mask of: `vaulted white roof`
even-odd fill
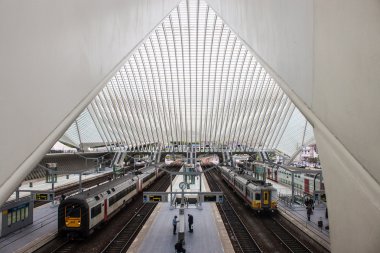
[[[166,145],[173,142],[182,143],[195,143],[211,144],[215,146],[227,145],[233,147],[240,146],[257,150],[277,149],[291,156],[301,145],[314,139],[312,127],[274,80],[237,36],[204,1],[188,0],[180,3],[146,39],[135,51],[124,65],[109,81],[62,137],[61,141],[78,147],[82,145],[91,146],[139,146],[140,144],[159,143]]]

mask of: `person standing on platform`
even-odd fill
[[[193,215],[189,214],[188,213],[188,218],[189,228],[189,232],[191,232],[192,234],[193,230]]]
[[[173,232],[174,236],[176,233],[177,223],[180,221],[177,220],[177,216],[174,216],[172,223],[173,225]]]
[[[309,222],[310,220],[310,216],[312,213],[312,206],[309,204],[307,207],[307,216]]]

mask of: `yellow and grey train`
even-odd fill
[[[219,168],[223,178],[228,184],[229,186],[233,188],[244,201],[249,204],[252,209],[258,212],[265,211],[269,211],[273,212],[277,211],[277,207],[278,199],[277,189],[273,187],[270,183],[266,183],[265,181],[256,179],[250,175],[242,174],[235,170],[231,167],[227,166],[220,166]]]
[[[140,170],[141,174],[124,176],[91,189],[69,197],[62,201],[58,208],[58,231],[61,236],[65,235],[71,238],[86,237],[92,233],[100,224],[108,220],[126,205],[137,193],[141,191],[163,173],[162,171],[155,167],[150,166]]]

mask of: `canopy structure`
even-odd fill
[[[16,1],[0,1],[0,77],[1,153],[0,204],[4,202],[58,140],[70,146],[83,149],[101,146],[109,149],[116,146],[142,148],[147,144],[194,143],[230,148],[241,147],[254,150],[277,149],[289,155],[294,154],[304,144],[317,142],[328,197],[332,252],[377,252],[379,247],[380,221],[380,172],[377,159],[378,153],[380,114],[379,93],[380,67],[380,10],[378,0],[353,1],[339,0],[326,1],[224,0],[205,0],[209,7],[202,1],[158,0],[107,0],[57,1],[40,0],[38,5],[34,1],[20,0]]]
[[[190,0],[181,2],[154,30],[137,48],[128,60],[87,107],[60,140],[77,147],[111,146],[138,147],[143,144],[158,143],[165,145],[172,143],[196,143],[217,146],[242,147],[246,150],[260,150],[277,149],[291,156],[301,146],[314,138],[312,127],[270,75],[236,35],[204,1]]]

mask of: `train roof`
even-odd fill
[[[296,174],[303,173],[307,173],[316,174],[321,172],[322,170],[319,168],[313,168],[307,167],[303,168],[301,167],[285,166],[281,166],[280,169],[284,169],[290,172],[292,172]]]
[[[260,179],[258,179],[249,174],[242,174],[236,173],[237,176],[241,178],[244,178],[246,181],[255,186],[266,187],[272,187],[272,184]]]
[[[133,173],[131,173],[113,180],[105,183],[98,186],[85,191],[68,197],[68,199],[72,198],[81,199],[85,199],[97,196],[98,195],[123,183],[137,176]],[[154,166],[150,166],[139,169],[138,171],[142,172],[141,173],[140,175],[156,167]]]
[[[235,174],[238,176],[234,178],[236,179],[235,180],[240,182],[244,184],[244,185],[248,183],[248,180],[243,177],[239,176],[241,175]]]
[[[231,166],[218,166],[221,168],[230,169],[228,170],[232,170],[235,169]]]
[[[72,196],[68,197],[68,199],[72,198],[81,199],[85,199],[93,197],[99,195],[99,194],[104,192],[115,187],[120,184],[127,181],[128,180],[132,179],[135,175],[126,175],[126,176],[118,178],[100,185]]]
[[[265,181],[264,180],[260,180],[255,178],[251,175],[247,174],[237,174],[240,176],[244,178],[248,181],[249,181],[254,184],[259,185],[264,185],[265,183]]]

